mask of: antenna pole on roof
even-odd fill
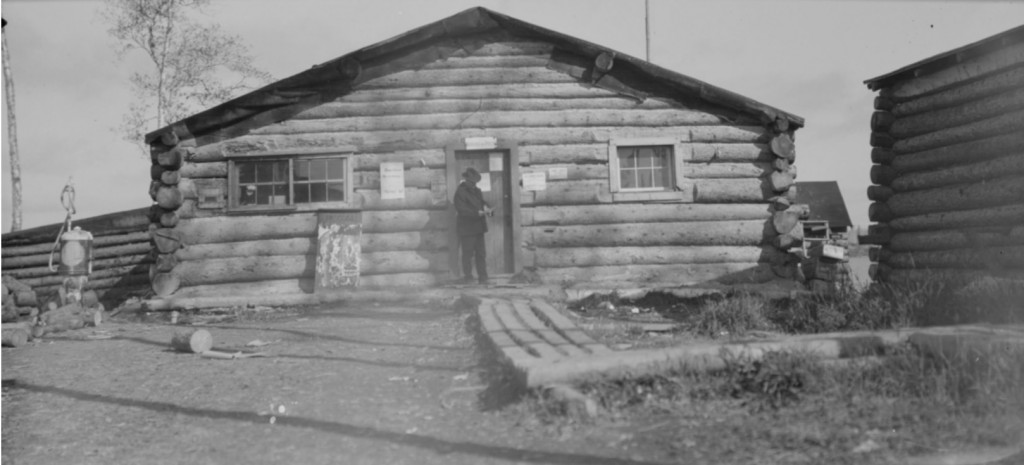
[[[645,0],[645,24],[646,46],[646,61],[650,62],[650,25],[649,4],[650,0]]]

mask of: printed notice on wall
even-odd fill
[[[401,162],[385,162],[380,164],[380,191],[382,200],[395,199],[405,199],[404,173],[404,164]]]
[[[491,192],[491,178],[490,173],[484,172],[486,173],[481,173],[481,180],[477,183],[477,187],[483,192]]]
[[[489,154],[489,170],[492,172],[498,172],[503,171],[503,153],[499,152],[494,152]]]
[[[555,180],[563,180],[568,178],[567,167],[553,167],[548,169],[548,179]]]
[[[522,187],[524,191],[533,191],[546,190],[546,174],[543,170],[538,172],[526,172],[522,173]]]

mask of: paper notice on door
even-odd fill
[[[392,199],[405,199],[404,172],[404,164],[401,162],[385,162],[380,164],[380,179],[381,199],[385,200]]]
[[[483,192],[491,192],[491,180],[490,173],[481,173],[481,180],[477,183],[477,187]]]
[[[494,172],[498,172],[503,171],[504,160],[503,153],[499,152],[489,153],[489,171]]]
[[[524,191],[533,191],[546,190],[546,173],[542,170],[537,172],[526,172],[522,173],[522,187]]]

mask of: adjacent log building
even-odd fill
[[[869,88],[878,92],[871,121],[872,166],[868,196],[873,202],[868,213],[872,222],[867,240],[882,247],[871,252],[875,279],[895,281],[915,280],[938,275],[958,279],[987,275],[1021,278],[1024,267],[1024,25],[866,81]]]
[[[761,283],[793,277],[793,261],[783,250],[800,244],[799,209],[792,208],[796,130],[805,124],[800,117],[606,48],[484,9],[475,8],[332,60],[151,133],[146,138],[152,149],[150,233],[153,239],[149,277],[155,294],[168,300],[244,294],[294,294],[357,284],[362,287],[431,286],[457,277],[457,251],[450,200],[465,168],[473,166],[484,175],[481,186],[497,213],[490,219],[487,248],[491,275],[558,284],[592,281],[685,284]]]

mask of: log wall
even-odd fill
[[[83,219],[73,219],[72,226],[90,232],[94,237],[92,249],[93,270],[84,288],[95,291],[109,308],[131,296],[142,295],[149,291],[149,265],[153,262],[151,238],[148,230],[150,208],[144,208]],[[65,279],[56,272],[49,269],[51,250],[55,268],[59,262],[59,246],[55,251],[54,246],[63,225],[59,223],[22,231],[4,234],[0,249],[2,274],[12,276],[24,284],[31,286],[36,293],[44,297],[39,300],[40,305],[54,298]]]
[[[1024,269],[1021,248],[1024,243],[1024,44],[1018,32],[988,43],[985,50],[960,50],[955,59],[929,64],[927,71],[905,73],[881,86],[871,120],[873,165],[868,196],[873,202],[869,212],[872,227],[871,242],[882,247],[871,253],[875,280],[899,282],[942,277],[967,280],[982,276],[1020,276]]]
[[[521,172],[565,168],[566,179],[550,179],[544,191],[521,192],[522,267],[551,282],[586,280],[588,275],[647,281],[655,280],[691,284],[729,276],[733,282],[769,280],[789,264],[782,250],[793,242],[777,239],[792,232],[771,227],[773,216],[785,213],[794,177],[793,130],[785,121],[767,121],[732,110],[699,108],[657,95],[639,101],[584,82],[552,67],[552,45],[508,37],[480,46],[443,42],[433,61],[407,66],[425,54],[416,52],[384,62],[364,63],[351,89],[278,122],[269,122],[237,137],[192,136],[185,127],[153,143],[154,181],[153,195],[159,209],[152,227],[164,240],[157,254],[175,257],[176,265],[166,270],[154,265],[154,290],[160,295],[201,297],[255,282],[273,282],[276,289],[307,292],[315,272],[317,213],[299,211],[287,215],[229,214],[225,207],[199,206],[197,190],[228,189],[228,159],[237,156],[286,156],[333,149],[352,153],[354,196],[349,206],[363,210],[361,282],[367,285],[429,285],[452,278],[448,260],[450,213],[447,184],[461,181],[446,178],[446,146],[469,137],[488,136],[516,146]],[[675,139],[681,145],[685,186],[669,199],[621,201],[611,194],[609,183],[609,140],[654,137]],[[406,199],[380,200],[379,165],[385,161],[405,164]]]

